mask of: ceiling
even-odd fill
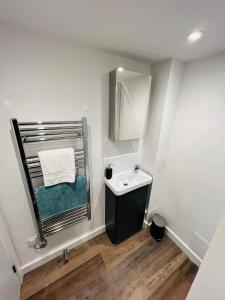
[[[171,57],[187,61],[211,55],[225,50],[225,0],[44,0],[0,0],[0,20],[8,23],[25,27],[33,30],[67,39],[75,42],[120,55],[140,60],[147,60],[156,61]],[[188,43],[185,38],[189,32],[195,30],[203,30],[205,33],[203,38],[196,43],[192,44]]]

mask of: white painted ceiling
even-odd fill
[[[37,31],[71,40],[77,43],[82,44],[121,55],[142,60],[160,60],[171,57],[183,60],[190,60],[210,55],[225,50],[225,0],[0,0],[0,20]],[[193,30],[201,30],[205,31],[204,37],[198,42],[194,44],[188,43],[185,39],[186,35]]]

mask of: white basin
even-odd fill
[[[136,173],[133,169],[128,171],[115,174],[114,174],[110,180],[107,180],[105,177],[105,182],[106,184],[111,190],[115,195],[119,196],[139,188],[149,184],[152,182],[152,177],[143,171],[139,170]]]

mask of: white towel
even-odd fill
[[[49,186],[64,182],[69,182],[71,183],[75,181],[76,170],[75,165],[75,153],[73,148],[65,148],[61,149],[58,149],[42,151],[38,152],[38,154],[40,161],[45,186]]]

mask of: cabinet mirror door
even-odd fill
[[[130,140],[139,139],[143,137],[147,117],[149,102],[151,80],[150,76],[122,69],[122,71],[119,69],[110,72],[110,109],[109,113],[110,119],[109,130],[110,138],[117,142],[122,141]]]

